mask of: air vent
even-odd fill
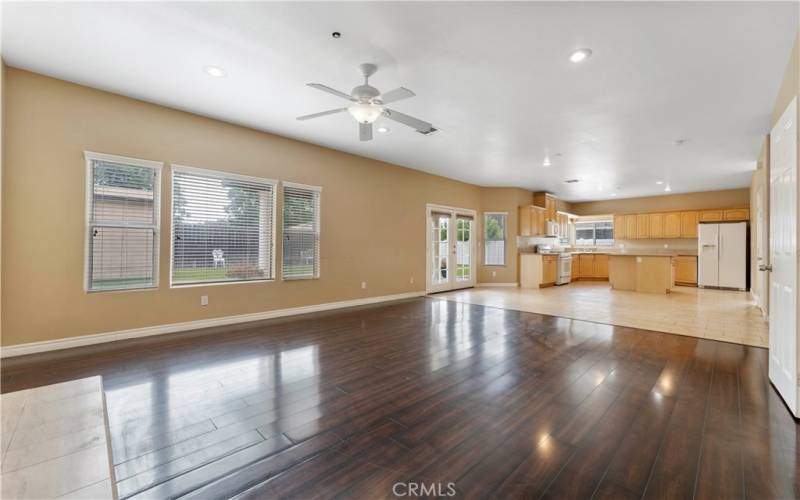
[[[578,183],[579,181],[579,179],[569,179],[564,181],[564,182],[570,184],[574,183]]]
[[[425,135],[430,135],[436,132],[438,132],[438,129],[434,127],[429,128],[431,129],[425,130],[417,130],[418,133]]]

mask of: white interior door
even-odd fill
[[[705,286],[715,287],[719,286],[719,268],[718,264],[719,254],[718,241],[719,243],[719,224],[700,224],[698,230],[698,285]]]
[[[772,130],[770,138],[770,222],[769,230],[771,275],[770,281],[769,334],[769,378],[795,416],[798,417],[797,338],[797,181],[797,99],[795,98]]]
[[[746,222],[719,224],[719,243],[718,278],[720,287],[744,290],[746,286],[746,271],[747,267],[746,256]]]
[[[476,231],[475,212],[471,210],[442,207],[428,205],[427,218],[428,234],[427,239],[428,255],[426,288],[428,292],[438,292],[474,286],[476,274]]]

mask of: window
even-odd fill
[[[613,230],[613,221],[609,220],[598,220],[594,221],[578,221],[575,225],[575,239],[576,245],[587,246],[594,246],[613,245],[614,241]]]
[[[507,213],[487,213],[484,214],[484,251],[485,265],[498,266],[505,266],[505,246]]]
[[[284,183],[283,192],[283,257],[282,276],[284,280],[318,278],[320,273],[320,200],[321,188],[289,183]]]
[[[240,282],[274,279],[275,181],[259,178],[180,166],[172,168],[172,259],[171,282],[176,285]]]
[[[85,277],[85,289],[90,292],[158,287],[159,196],[161,163],[89,152],[85,152],[87,171],[87,231]]]

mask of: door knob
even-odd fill
[[[759,265],[759,271],[766,271],[771,272],[772,270],[772,266],[770,265],[765,265],[761,264],[763,265]]]

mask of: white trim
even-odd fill
[[[270,185],[274,187],[278,185],[278,180],[240,174],[224,171],[205,169],[172,163],[171,166],[172,171],[182,172],[211,177],[225,179],[233,179]]]
[[[287,181],[282,181],[283,186],[286,187],[301,189],[305,189],[320,192],[324,189],[320,186],[309,185],[298,183],[291,182]]]
[[[479,238],[471,238],[471,256],[473,259],[473,266],[470,282],[450,283],[448,287],[440,286],[434,287],[431,280],[432,274],[430,254],[432,242],[429,224],[431,215],[433,211],[445,212],[450,214],[451,219],[455,219],[460,215],[471,216],[474,224],[472,234],[482,234],[482,221],[477,220],[478,210],[461,208],[429,203],[426,203],[425,218],[424,226],[426,237],[425,257],[426,263],[426,275],[425,279],[426,287],[426,293],[435,293],[463,288],[469,288],[474,286],[477,281]]]
[[[87,163],[93,160],[105,161],[150,168],[161,170],[163,167],[163,162],[128,157],[95,152],[84,150],[84,157]]]
[[[483,215],[482,223],[483,225],[481,233],[482,239],[482,248],[484,267],[506,267],[508,259],[506,255],[509,249],[508,244],[508,233],[507,228],[509,217],[508,212],[492,211],[485,211]],[[503,260],[503,264],[486,264],[486,243],[491,240],[486,240],[486,230],[487,226],[486,221],[489,215],[504,215],[503,234],[503,240],[504,245]]]
[[[476,283],[475,288],[479,287],[483,288],[488,287],[517,287],[519,286],[517,282],[512,282],[514,283]]]
[[[10,357],[91,345],[128,339],[140,338],[205,328],[229,325],[331,310],[379,303],[423,296],[426,294],[422,291],[418,291],[389,295],[371,297],[267,311],[233,316],[229,316],[147,327],[68,338],[22,344],[0,348],[0,358]]]

